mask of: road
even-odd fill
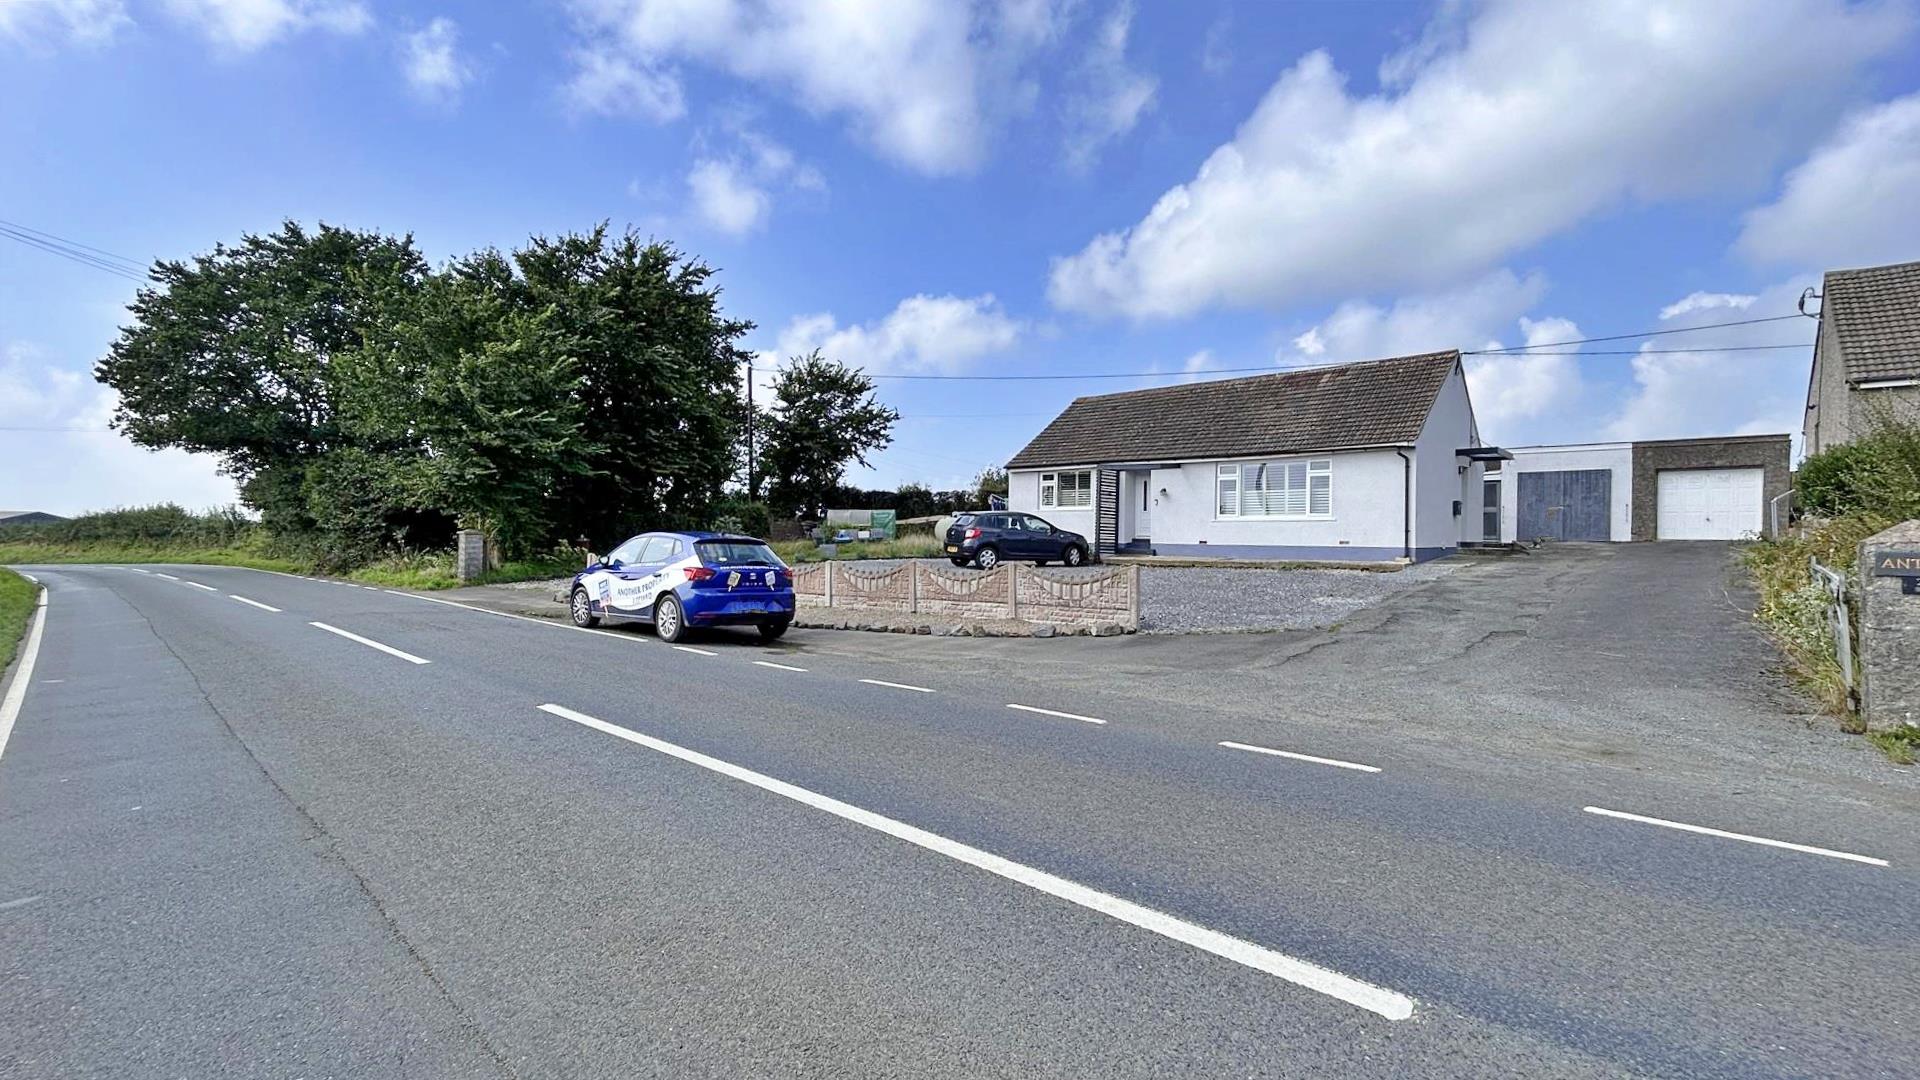
[[[1738,612],[1651,619],[1682,590],[1653,563],[1620,564],[1611,580],[1578,562],[1538,564],[1553,586],[1534,611],[1487,602],[1484,619],[1528,618],[1526,633],[1482,636],[1466,571],[1334,635],[1165,641],[983,642],[799,632],[773,648],[728,634],[674,649],[631,629],[591,632],[360,586],[217,567],[30,567],[50,590],[42,648],[0,768],[0,1076],[1294,1076],[1910,1076],[1920,1072],[1920,980],[1911,961],[1920,917],[1920,809],[1904,773],[1799,741],[1781,715],[1751,717],[1778,769],[1740,752],[1625,760],[1596,750],[1595,717],[1668,711],[1670,726],[1719,730],[1716,710],[1771,708],[1779,693],[1703,669],[1696,684],[1663,687],[1658,656],[1685,655]],[[1528,696],[1481,693],[1503,662],[1552,700],[1535,745],[1509,737]],[[1595,669],[1599,634],[1638,680]],[[1501,741],[1464,734],[1477,714]]]

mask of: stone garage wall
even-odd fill
[[[794,566],[796,601],[800,607],[858,611],[884,611],[960,621],[985,620],[1014,620],[1071,626],[1105,626],[1138,630],[1141,592],[1138,565],[1044,568],[1008,563],[990,570],[963,569],[922,561],[876,564],[826,562]]]
[[[1717,468],[1763,468],[1763,529],[1768,527],[1764,514],[1765,503],[1785,492],[1791,483],[1790,460],[1790,437],[1783,434],[1633,442],[1632,447],[1632,540],[1641,541],[1656,540],[1658,516],[1657,497],[1659,472],[1670,470]]]

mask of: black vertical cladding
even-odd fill
[[[1118,472],[1111,469],[1096,469],[1096,500],[1095,505],[1096,527],[1095,545],[1100,556],[1115,554],[1118,549]]]

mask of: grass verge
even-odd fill
[[[0,671],[4,671],[13,658],[36,605],[39,587],[16,573],[0,567]]]
[[[300,574],[321,573],[312,562],[278,555],[254,548],[209,548],[111,543],[64,545],[0,542],[0,563],[27,564],[77,564],[170,563],[235,566]],[[394,556],[333,576],[396,588],[439,590],[470,584],[490,584],[565,576],[578,569],[573,563],[550,560],[510,562],[472,582],[460,582],[455,574],[452,552],[431,552]]]
[[[1908,726],[1888,731],[1868,732],[1866,737],[1894,763],[1902,765],[1911,765],[1915,763],[1916,753],[1920,751],[1920,727]]]

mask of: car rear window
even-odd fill
[[[696,542],[696,550],[705,564],[711,566],[726,566],[755,564],[777,566],[782,564],[776,555],[766,544],[753,541],[726,540]]]
[[[976,515],[968,513],[956,515],[954,519],[954,525],[963,527],[972,525],[975,521]]]

